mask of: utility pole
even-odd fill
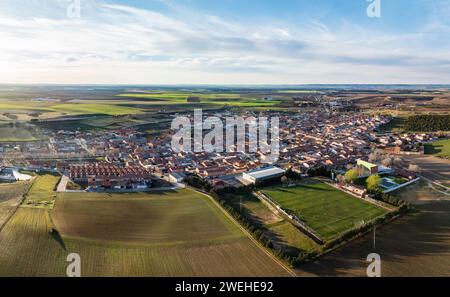
[[[376,226],[374,226],[373,233],[373,248],[375,251],[376,247]]]

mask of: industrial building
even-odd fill
[[[274,166],[269,167],[262,168],[256,169],[245,173],[244,172],[242,178],[246,181],[250,183],[256,183],[260,181],[266,180],[282,176],[285,172],[286,171],[282,169]]]

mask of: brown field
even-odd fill
[[[245,235],[238,226],[232,221],[208,198],[195,192],[183,191],[148,194],[127,194],[119,195],[76,193],[66,193],[59,195],[54,209],[20,208],[5,227],[0,234],[0,276],[64,276],[67,264],[66,258],[69,253],[76,252],[81,256],[81,276],[289,276],[289,272]],[[55,227],[59,229],[59,234],[49,232]]]
[[[424,155],[418,156],[402,156],[402,158],[412,163],[416,164],[420,167],[421,171],[421,175],[433,181],[444,183],[448,182],[450,179],[450,160],[443,159],[434,156]]]

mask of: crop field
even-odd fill
[[[315,183],[302,184],[295,187],[288,188],[280,187],[270,187],[263,190],[264,193],[279,203],[284,208],[293,212],[309,226],[325,239],[330,239],[341,233],[360,225],[386,213],[384,209],[358,199],[332,187],[324,183],[314,182]]]
[[[137,114],[142,112],[142,110],[136,107],[124,106],[120,105],[113,101],[104,101],[101,103],[85,101],[90,103],[45,103],[22,100],[16,102],[0,101],[0,111],[13,114],[32,113],[51,113],[56,116],[67,115],[80,115],[85,114],[89,115],[94,114],[112,115],[113,116],[120,115]]]
[[[21,207],[0,234],[0,275],[37,276],[65,276],[66,258],[69,253],[76,252],[81,256],[81,272],[83,276],[288,276],[288,272],[277,262],[258,247],[208,198],[198,193],[187,190],[174,192],[119,194],[75,193],[59,193],[54,210]],[[54,227],[58,232],[50,232]]]
[[[188,97],[198,97],[201,104],[226,105],[236,107],[267,107],[279,105],[280,101],[271,101],[263,100],[260,98],[253,97],[237,94],[225,93],[227,94],[214,94],[192,93],[185,93],[181,92],[179,93],[165,93],[143,94],[120,94],[119,97],[142,99],[164,103],[172,104],[174,103],[178,104],[187,103]]]
[[[36,139],[30,131],[24,128],[12,128],[8,127],[0,126],[0,142],[20,142],[35,141]]]
[[[450,158],[450,139],[445,139],[447,140],[442,140],[431,143],[429,143],[425,144],[425,153],[440,157],[446,158]]]
[[[14,183],[0,183],[0,229],[5,222],[13,212],[19,204],[22,199],[22,197],[28,189],[30,184],[29,182],[18,182]]]
[[[41,175],[38,175],[34,181],[32,185],[25,198],[24,204],[29,206],[33,205],[42,204],[40,205],[51,204],[55,200],[56,196],[54,191],[60,179],[60,176],[53,175],[49,174],[45,174]]]

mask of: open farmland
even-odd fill
[[[60,176],[49,174],[41,174],[36,177],[30,189],[26,195],[24,203],[25,206],[47,205],[52,205],[52,204],[56,197],[54,190],[56,189],[56,186],[60,179]]]
[[[163,93],[141,94],[120,94],[119,97],[140,99],[141,100],[146,100],[158,102],[165,104],[169,104],[178,103],[176,104],[191,103],[186,100],[190,97],[197,97],[202,104],[225,105],[236,107],[269,107],[278,105],[280,101],[273,100],[275,101],[262,100],[262,98],[255,97],[238,94],[228,93],[223,94],[219,93],[218,94],[214,93],[188,93],[181,92],[177,93]]]
[[[18,182],[14,183],[0,183],[0,230],[3,225],[10,216],[15,210],[20,203],[24,194],[25,194],[29,187],[30,183],[28,182]]]
[[[3,142],[22,142],[32,141],[36,140],[36,139],[30,131],[24,128],[13,128],[0,126],[0,141]]]
[[[286,188],[282,187],[270,187],[263,190],[264,193],[279,203],[284,208],[293,212],[310,227],[316,231],[321,236],[326,239],[331,239],[337,235],[371,220],[386,213],[384,209],[363,201],[334,188],[324,183],[314,182],[309,184],[304,183],[295,187]]]
[[[128,194],[60,193],[54,209],[49,214],[49,210],[43,209],[20,208],[0,235],[0,275],[39,276],[65,276],[66,255],[71,252],[79,253],[82,260],[82,275],[87,276],[289,276],[287,270],[249,239],[234,222],[229,219],[210,199],[198,193],[187,190],[147,194]],[[57,228],[60,234],[50,233],[52,228]]]

